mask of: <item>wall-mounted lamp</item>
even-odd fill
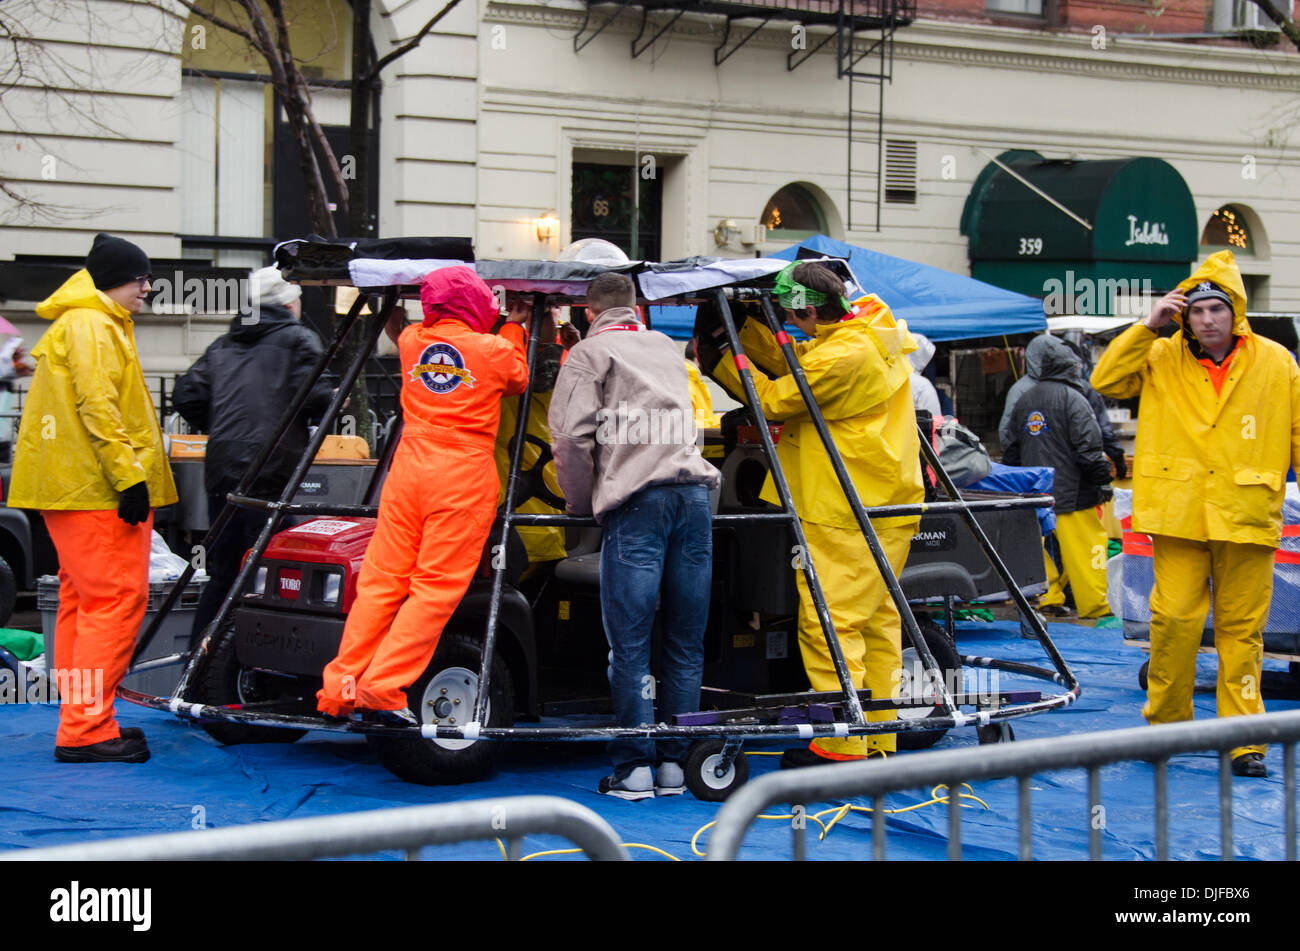
[[[733,236],[738,236],[742,230],[738,224],[734,219],[721,219],[713,230],[713,234],[716,245],[720,247],[725,246],[729,243]]]
[[[559,221],[554,211],[548,210],[538,217],[534,218],[533,222],[538,240],[544,242],[550,241],[558,235],[559,227]]]

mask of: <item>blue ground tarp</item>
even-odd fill
[[[794,261],[801,247],[825,255],[848,258],[853,271],[868,292],[877,294],[912,331],[923,334],[934,342],[1043,331],[1048,329],[1041,300],[994,286],[972,278],[845,243],[819,234],[770,256]],[[695,307],[651,307],[651,325],[677,339],[690,339],[694,323]]]
[[[463,786],[424,787],[405,784],[381,769],[362,739],[312,735],[296,744],[222,747],[198,729],[164,714],[122,704],[120,721],[146,729],[154,758],[145,765],[65,765],[51,758],[57,711],[52,705],[0,705],[0,849],[37,847],[143,834],[207,828],[398,806],[522,794],[546,794],[567,797],[600,812],[627,842],[653,845],[683,860],[693,860],[689,842],[696,831],[714,818],[719,807],[688,795],[631,803],[600,796],[593,791],[607,767],[599,744],[517,744],[506,749],[500,770],[489,780]],[[1121,631],[1053,623],[1048,630],[1084,685],[1083,698],[1071,708],[1014,722],[1018,740],[1141,725],[1141,694],[1135,676],[1144,654],[1123,642]],[[1170,857],[1179,860],[1218,858],[1218,758],[1207,753],[1175,757],[1169,773]],[[1045,859],[1086,858],[1089,822],[1086,773],[1076,770],[1040,775],[1032,781],[1034,857]],[[1154,857],[1153,767],[1131,762],[1102,771],[1106,823],[1103,846],[1107,860]],[[1274,746],[1267,755],[1271,778],[1234,782],[1234,839],[1240,857],[1276,860],[1284,856],[1282,752]],[[974,791],[990,808],[971,802],[962,819],[966,858],[1014,859],[1017,840],[1016,784],[1013,780],[975,783]],[[939,859],[946,855],[947,807],[932,804],[888,818],[888,851],[892,858]],[[958,625],[958,646],[962,652],[1047,664],[1037,643],[1021,640],[1015,623]],[[824,842],[810,836],[809,859],[863,859],[871,855],[870,816],[853,812],[836,824]],[[742,859],[787,858],[791,841],[789,821],[759,821],[745,840]],[[491,841],[425,849],[424,858],[500,860],[500,852]],[[1201,657],[1196,706],[1197,717],[1213,715],[1213,657]],[[889,795],[887,807],[898,810],[930,799],[928,789]],[[528,837],[525,854],[568,845],[555,837]],[[970,729],[947,734],[937,749],[974,745]],[[752,756],[753,774],[776,769],[776,756]],[[1267,700],[1268,710],[1295,709],[1296,702]],[[650,851],[632,850],[634,859],[664,860]],[[1040,684],[1006,678],[1004,689]],[[536,861],[568,860],[574,856],[553,856]]]

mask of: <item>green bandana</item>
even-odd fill
[[[778,273],[773,292],[782,308],[800,311],[807,306],[820,307],[830,299],[827,294],[805,286],[795,281],[792,276],[794,268],[802,262],[794,262]],[[845,312],[851,312],[849,302],[841,296],[839,300]]]

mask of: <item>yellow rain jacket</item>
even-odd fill
[[[517,528],[531,564],[566,558],[565,529],[560,526],[521,526]],[[510,397],[502,401],[500,422],[494,449],[494,457],[500,484],[498,506],[504,503],[510,460],[508,447],[514,436],[521,397]],[[551,391],[534,393],[530,404],[527,434],[541,439],[545,444],[550,445],[551,441],[548,419]],[[536,498],[531,498],[515,507],[518,514],[565,514]],[[520,470],[527,470],[535,465],[542,451],[530,441],[525,448]],[[547,463],[543,473],[543,479],[548,488],[558,496],[563,496],[555,476],[554,465],[553,461]]]
[[[53,322],[31,352],[38,363],[27,396],[20,426],[8,502],[11,507],[45,510],[116,510],[120,491],[145,480],[153,507],[176,503],[177,494],[154,408],[139,362],[133,336],[133,322],[128,311],[96,289],[88,272],[82,268],[36,308],[37,315]]]
[[[849,474],[865,506],[918,503],[923,497],[917,424],[910,388],[911,365],[906,355],[918,348],[914,339],[880,299],[871,294],[852,303],[857,315],[841,322],[818,325],[815,339],[794,345],[806,377]],[[857,530],[857,523],[838,483],[830,461],[772,334],[756,320],[749,320],[741,331],[741,344],[754,366],[754,383],[764,411],[771,421],[784,421],[777,449],[800,518],[809,522]],[[732,355],[727,352],[714,370],[714,378],[732,394],[744,394]],[[760,496],[766,501],[780,505],[770,474]],[[895,526],[918,517],[872,520],[877,529]]]
[[[718,428],[721,423],[721,415],[715,412],[712,405],[712,399],[707,386],[696,365],[690,361],[685,361],[687,369],[694,420],[697,428]]]
[[[1214,253],[1177,288],[1185,294],[1202,280],[1212,281],[1231,297],[1235,318],[1232,332],[1243,339],[1229,366],[1221,394],[1217,394],[1208,373],[1188,349],[1182,315],[1176,318],[1182,330],[1164,339],[1138,322],[1112,341],[1091,375],[1092,386],[1105,396],[1122,399],[1141,395],[1134,469],[1133,530],[1199,541],[1214,541],[1279,546],[1287,468],[1300,460],[1300,370],[1291,354],[1279,344],[1253,334],[1247,320],[1244,285],[1230,250]]]

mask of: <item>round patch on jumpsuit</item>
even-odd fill
[[[463,383],[470,388],[474,387],[475,380],[465,366],[464,358],[454,346],[444,342],[438,342],[431,345],[424,350],[416,364],[410,371],[411,382],[421,381],[431,392],[441,394],[449,393]]]
[[[1044,415],[1039,411],[1033,411],[1029,415],[1024,426],[1024,431],[1034,436],[1049,432],[1051,431]]]

